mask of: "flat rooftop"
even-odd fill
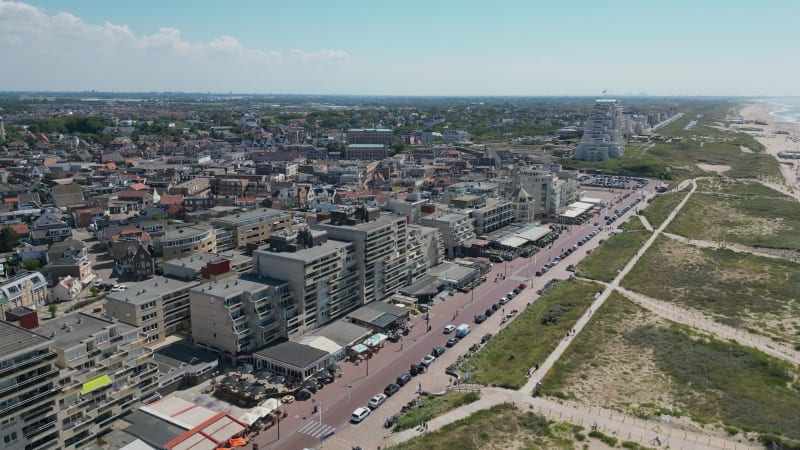
[[[190,290],[196,292],[200,292],[205,295],[221,297],[228,297],[234,295],[238,295],[244,292],[253,292],[269,286],[267,283],[254,280],[248,280],[237,278],[229,278],[218,281],[213,281],[195,287]]]
[[[0,357],[5,357],[26,351],[30,351],[35,347],[42,344],[47,344],[50,340],[34,332],[17,326],[11,323],[0,321]]]
[[[239,223],[263,217],[267,220],[276,220],[286,215],[283,211],[267,208],[259,208],[259,209],[233,214],[226,216],[213,219],[214,222],[222,225],[235,226]]]
[[[159,276],[140,282],[128,283],[126,291],[120,292],[112,292],[105,298],[108,300],[140,304],[157,299],[164,295],[169,294],[184,289],[189,289],[199,284],[199,281],[183,281],[167,278]]]
[[[295,252],[286,251],[280,252],[275,252],[267,250],[258,250],[254,251],[254,257],[260,254],[268,255],[272,258],[278,258],[295,261],[305,262],[310,261],[329,254],[349,246],[354,246],[353,243],[334,240],[331,239],[322,244],[310,248],[306,248]]]
[[[127,332],[137,328],[120,322],[114,322],[83,313],[74,313],[58,317],[40,322],[40,328],[36,331],[42,335],[47,337],[52,336],[53,345],[57,347],[68,348],[72,347],[89,338],[93,335],[109,328],[114,327],[121,333]]]

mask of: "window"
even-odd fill
[[[8,446],[13,443],[17,441],[18,437],[16,432],[11,432],[13,433],[8,434],[3,437],[3,441],[6,446]]]
[[[14,424],[16,422],[16,418],[14,417],[7,417],[9,418],[5,418],[0,421],[0,428],[5,428],[9,426]]]

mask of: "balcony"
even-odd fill
[[[0,389],[0,394],[3,394],[21,389],[31,385],[48,377],[56,375],[58,372],[57,368],[49,371],[22,381],[10,386]]]
[[[236,326],[232,327],[232,331],[237,335],[241,335],[249,333],[250,329],[248,325],[244,324],[245,325]]]
[[[0,416],[8,414],[9,415],[14,413],[23,408],[55,396],[60,392],[60,388],[56,387],[51,389],[40,392],[27,398],[23,399],[16,403],[8,405],[1,409],[0,410]]]
[[[0,367],[0,377],[5,375],[13,371],[20,370],[29,367],[34,364],[46,360],[56,359],[57,353],[51,351],[51,352],[44,353],[8,366]]]
[[[56,425],[56,421],[53,417],[53,419],[43,424],[35,424],[31,426],[23,428],[23,434],[27,440],[32,440],[36,436],[48,430],[54,429]]]

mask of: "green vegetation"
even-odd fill
[[[618,442],[618,439],[607,435],[597,430],[593,430],[588,433],[589,437],[597,438],[607,445],[611,447],[615,447]]]
[[[697,191],[689,200],[681,212],[668,227],[667,231],[695,239],[717,241],[723,239],[723,233],[726,241],[752,246],[786,249],[800,249],[800,209],[796,201],[760,184],[751,182],[724,182],[704,180]]]
[[[20,236],[13,228],[9,227],[3,227],[0,231],[0,252],[9,252],[16,248],[19,244]]]
[[[558,283],[522,312],[520,316],[489,341],[487,345],[465,364],[462,369],[470,369],[470,380],[489,385],[494,385],[516,389],[524,384],[528,370],[536,364],[543,362],[572,328],[579,317],[583,314],[594,299],[595,294],[603,290],[595,283],[576,281]]]
[[[57,305],[53,303],[51,303],[48,307],[48,311],[50,314],[50,318],[52,319],[56,317],[57,313]]]
[[[657,196],[647,207],[642,210],[642,214],[648,221],[655,230],[666,220],[669,215],[688,193],[684,192],[675,192]]]
[[[576,274],[583,277],[609,282],[613,280],[652,234],[645,231],[625,231],[609,238],[589,255],[578,263],[576,267]],[[641,227],[641,222],[638,218],[634,217],[633,223],[638,223]]]
[[[574,394],[569,391],[570,380],[577,376],[598,366],[605,350],[612,341],[619,340],[621,334],[619,324],[628,323],[643,309],[628,301],[617,292],[612,292],[610,296],[598,310],[594,312],[592,318],[582,330],[573,344],[569,346],[542,381],[542,395],[563,398],[575,398]]]
[[[624,231],[628,232],[643,231],[647,231],[640,217],[635,215],[630,217],[630,219],[622,225]]]
[[[800,438],[800,416],[784,412],[800,410],[800,393],[789,386],[797,375],[795,367],[757,351],[737,344],[699,336],[682,326],[673,325],[669,327],[641,326],[625,333],[624,337],[630,345],[641,347],[653,352],[657,367],[671,378],[672,390],[682,409],[693,419],[702,423],[720,422],[724,425],[736,427],[745,431],[781,435],[794,439]]]
[[[447,425],[436,431],[423,434],[408,441],[388,448],[392,450],[481,450],[487,448],[521,448],[530,449],[539,448],[573,450],[575,436],[581,428],[566,424],[558,424],[530,411],[521,411],[511,404],[501,404],[488,409],[479,411],[468,417]]]
[[[676,181],[709,174],[696,166],[699,163],[731,166],[725,175],[734,177],[749,178],[766,177],[776,179],[781,179],[779,167],[775,158],[762,152],[763,146],[748,134],[718,128],[733,105],[726,102],[683,104],[681,110],[685,112],[684,116],[658,131],[660,135],[679,140],[671,142],[660,141],[652,145],[629,145],[623,158],[599,162],[583,162],[564,159],[558,161],[566,167],[599,171],[624,175],[639,176]],[[683,128],[694,120],[698,122],[690,131]],[[742,153],[740,146],[748,147],[756,153]]]
[[[423,421],[427,421],[433,418],[464,405],[477,401],[480,397],[479,393],[475,392],[459,392],[451,391],[441,396],[431,397],[427,397],[423,399],[423,406],[411,409],[401,417],[395,426],[395,431],[400,431],[416,427]]]
[[[791,317],[797,314],[796,300],[800,297],[800,265],[789,261],[767,258],[720,249],[703,249],[687,245],[665,237],[659,237],[621,283],[627,288],[661,300],[678,302],[689,307],[708,311],[723,317],[724,321],[732,325],[740,325],[747,316],[769,314]]]

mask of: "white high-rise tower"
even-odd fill
[[[602,98],[597,100],[590,115],[585,124],[583,137],[574,154],[572,159],[587,161],[603,161],[612,158],[620,158],[624,155],[625,141],[624,133],[625,127],[625,120],[622,113],[622,107],[618,100]]]
[[[0,117],[0,141],[4,141],[6,138],[6,134],[4,126],[4,122],[2,117]]]

